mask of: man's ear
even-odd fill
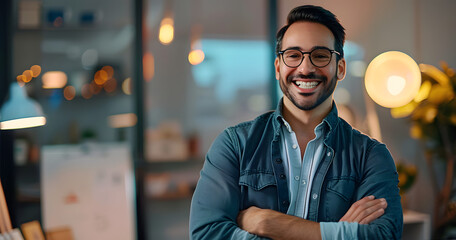
[[[280,78],[280,64],[279,57],[276,57],[275,61],[274,62],[275,70],[275,74],[276,80],[279,80]]]
[[[337,78],[340,82],[341,81],[345,78],[346,72],[346,62],[344,58],[342,58],[338,61],[337,70]]]

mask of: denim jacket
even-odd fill
[[[290,202],[286,176],[280,151],[280,124],[281,104],[277,110],[262,115],[253,120],[226,129],[216,138],[207,154],[192,201],[190,216],[190,239],[231,239],[236,231],[240,231],[235,220],[239,212],[252,206],[279,211],[286,214]],[[314,177],[311,192],[307,219],[316,222],[337,222],[348,210],[353,203],[366,196],[373,195],[377,198],[385,198],[388,204],[384,214],[369,224],[359,224],[357,235],[359,239],[400,239],[402,234],[403,218],[398,185],[398,176],[393,159],[385,145],[357,131],[337,115],[337,108],[333,102],[333,108],[324,120],[328,123],[329,131],[324,141],[326,151]]]

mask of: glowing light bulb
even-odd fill
[[[51,89],[62,88],[66,85],[67,81],[67,76],[64,72],[60,71],[49,71],[45,73],[44,74],[42,77],[43,88],[47,89]]]
[[[403,77],[392,75],[394,76],[390,76],[387,81],[387,88],[389,92],[390,93],[394,96],[396,96],[400,94],[404,89],[405,87],[406,81]]]
[[[418,93],[421,83],[421,73],[419,68],[415,61],[409,56],[401,52],[395,51],[391,51],[380,54],[372,60],[367,69],[365,75],[365,87],[368,94],[376,103],[384,107],[393,108],[404,106],[413,100]]]
[[[197,50],[193,50],[189,53],[188,58],[189,62],[193,65],[197,65],[204,61],[205,55],[203,51],[199,49],[195,49]]]
[[[173,40],[174,36],[174,23],[172,18],[164,18],[161,23],[159,33],[159,39],[162,44],[166,45],[170,44]]]

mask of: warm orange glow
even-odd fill
[[[113,128],[122,128],[135,126],[137,122],[137,116],[133,113],[127,113],[125,114],[120,114],[109,116],[108,119],[109,125]]]
[[[143,55],[143,76],[145,81],[151,81],[154,76],[154,58],[152,54],[153,53],[147,52]]]
[[[17,77],[17,81],[18,85],[22,87],[25,86],[25,82],[23,80],[25,77],[22,75],[18,75]]]
[[[33,65],[30,69],[32,72],[32,77],[36,77],[35,78],[39,76],[41,72],[41,67],[38,65]]]
[[[32,71],[30,70],[25,70],[22,75],[24,76],[23,79],[23,81],[27,83],[28,81],[29,83],[32,79]]]
[[[193,65],[197,65],[204,61],[205,55],[203,51],[199,49],[195,49],[197,50],[193,50],[189,53],[188,58],[189,62]]]
[[[90,92],[90,88],[89,84],[84,84],[81,89],[81,93],[82,97],[86,99],[90,99],[92,96],[93,95],[91,91]]]
[[[74,99],[75,95],[76,95],[76,91],[74,87],[72,86],[66,86],[63,91],[65,99],[70,101],[70,100]]]
[[[0,129],[4,130],[19,129],[35,127],[45,125],[46,123],[46,118],[41,116],[42,117],[35,117],[23,118],[6,121],[0,123]]]
[[[43,88],[47,89],[51,89],[62,88],[66,85],[67,81],[67,76],[64,72],[60,71],[51,71],[44,73],[42,77]]]
[[[128,78],[124,80],[122,84],[122,88],[123,92],[127,95],[131,95],[131,78]]]
[[[90,92],[94,95],[95,95],[101,92],[102,88],[103,87],[98,85],[94,82],[91,82],[89,86]]]
[[[174,22],[172,18],[164,18],[161,22],[159,33],[159,40],[162,44],[166,45],[170,44],[173,40],[174,36]]]
[[[108,79],[112,78],[114,74],[114,70],[113,67],[109,66],[105,66],[101,69],[104,70],[107,74],[108,75],[107,78]]]
[[[112,78],[110,79],[105,83],[103,87],[106,92],[110,93],[115,91],[117,87],[117,83],[116,79]]]
[[[101,86],[101,85],[105,84],[108,79],[109,79],[108,77],[108,73],[104,70],[100,70],[96,72],[94,77],[94,81],[96,84]]]
[[[108,74],[105,70],[100,70],[98,71],[99,73],[100,78],[104,80],[105,81],[107,81],[109,79]]]

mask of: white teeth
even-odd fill
[[[308,82],[300,81],[296,81],[296,85],[297,85],[301,88],[305,89],[309,89],[313,88],[317,86],[319,82],[313,81],[315,82]]]

